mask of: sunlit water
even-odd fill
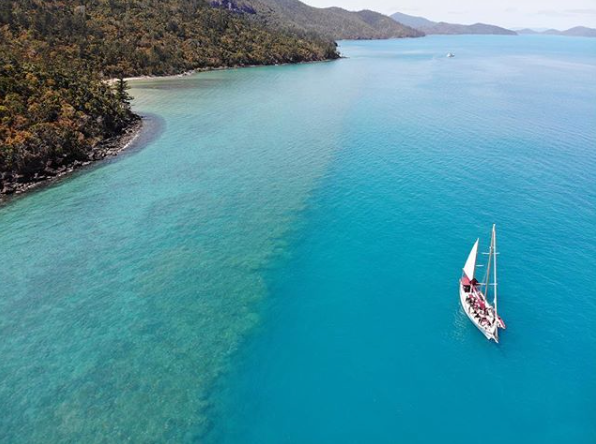
[[[143,138],[125,155],[0,208],[0,443],[76,442],[371,443],[485,442],[588,443],[596,442],[596,289],[596,40],[554,37],[429,37],[411,40],[343,43],[341,49],[350,58],[330,63],[212,72],[184,78],[137,81],[133,90],[136,110],[149,116]],[[458,304],[457,279],[471,245],[478,235],[486,248],[492,222],[499,228],[500,311],[508,326],[499,345],[488,343],[463,314]]]

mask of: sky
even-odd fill
[[[579,25],[596,28],[596,0],[301,0],[307,4],[318,7],[338,6],[350,10],[370,9],[389,15],[398,11],[406,14],[421,16],[434,21],[444,21],[453,23],[470,24],[480,22],[498,25],[509,28],[519,27],[567,29]]]

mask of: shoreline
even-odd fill
[[[244,65],[198,68],[182,72],[178,74],[156,75],[144,75],[128,77],[124,77],[123,80],[127,82],[130,81],[144,80],[173,79],[185,77],[206,72],[219,71],[224,71],[238,69],[281,66],[296,65],[322,63],[326,63],[348,58],[340,55],[339,58],[296,62],[289,62],[265,65],[265,64]],[[110,78],[104,80],[107,84],[111,85],[118,81],[118,78]]]
[[[63,165],[58,169],[43,176],[38,176],[37,180],[22,182],[17,180],[9,181],[4,181],[3,187],[0,191],[0,204],[4,203],[11,198],[24,195],[28,192],[50,184],[71,174],[82,167],[116,156],[131,146],[140,134],[143,128],[143,118],[135,114],[138,118],[133,121],[124,131],[122,134],[103,140],[89,152],[87,160],[76,160],[67,164]]]
[[[45,175],[38,176],[35,180],[20,182],[18,177],[14,180],[4,180],[0,185],[0,205],[5,203],[10,199],[17,196],[22,196],[29,192],[51,184],[71,174],[82,167],[116,156],[133,144],[140,134],[143,128],[143,118],[132,110],[137,119],[119,135],[103,140],[88,153],[88,160],[77,160],[61,166],[60,168]],[[127,81],[158,79],[175,79],[205,72],[262,67],[294,65],[329,62],[345,58],[341,56],[336,59],[331,59],[296,62],[291,62],[268,65],[251,65],[198,68],[177,74],[161,75],[148,75],[123,78]],[[114,78],[104,80],[107,84],[112,85],[120,79]]]

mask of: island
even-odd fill
[[[485,35],[515,35],[518,34],[514,31],[490,24],[478,23],[470,25],[455,24],[444,22],[434,22],[423,17],[407,15],[403,13],[397,12],[391,15],[391,18],[398,22],[416,29],[428,35],[464,35],[468,34]]]

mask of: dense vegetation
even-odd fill
[[[33,47],[12,43],[10,34],[5,29],[0,32],[0,192],[11,193],[21,184],[42,179],[54,175],[72,162],[88,160],[93,150],[102,140],[119,134],[136,119],[129,106],[124,82],[118,82],[114,89],[99,79],[96,73],[80,60],[56,55],[48,59]]]
[[[198,68],[322,60],[338,57],[334,41],[302,33],[274,31],[253,14],[240,14],[212,6],[203,0],[68,0],[63,1],[27,0],[1,0],[0,5],[0,192],[12,192],[16,184],[38,180],[53,174],[61,165],[93,157],[95,148],[104,139],[119,134],[136,119],[129,106],[124,81],[109,87],[104,79],[145,74],[171,74]]]
[[[329,40],[310,38],[274,31],[264,26],[248,14],[237,14],[213,7],[203,0],[82,0],[56,1],[34,0],[3,0],[0,23],[7,24],[15,39],[44,48],[59,49],[87,62],[106,76],[177,73],[195,68],[317,60],[333,57],[335,53],[335,44]]]

